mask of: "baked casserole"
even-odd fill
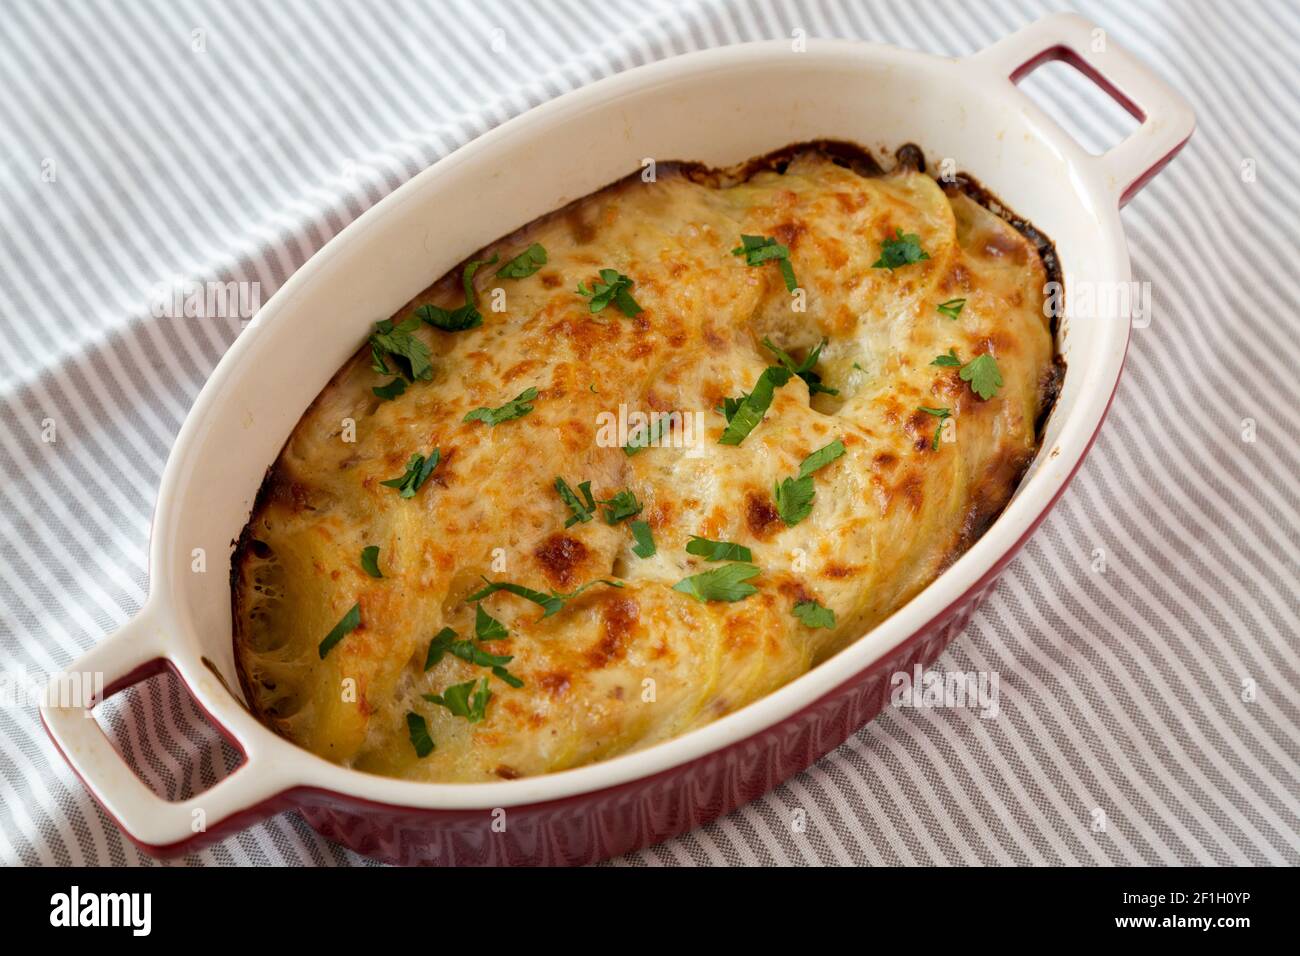
[[[986,200],[968,181],[936,182],[910,147],[888,173],[846,145],[815,142],[721,172],[684,164],[653,165],[489,245],[382,322],[306,411],[268,475],[232,560],[235,651],[245,695],[258,717],[285,737],[332,761],[373,773],[418,780],[472,782],[540,774],[582,765],[679,735],[739,708],[793,679],[865,633],[919,592],[968,548],[1004,507],[1033,456],[1061,374],[1044,305],[1051,244]]]

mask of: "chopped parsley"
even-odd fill
[[[409,739],[418,757],[423,758],[429,755],[435,748],[435,743],[430,735],[425,717],[415,712],[408,712],[406,717]]]
[[[427,304],[419,307],[413,312],[413,316],[443,331],[453,332],[466,330],[482,325],[483,319],[477,308],[477,301],[473,283],[473,277],[481,266],[495,264],[499,257],[494,254],[490,260],[473,260],[466,265],[462,273],[462,282],[465,298],[464,304],[452,310],[448,310],[432,304]]]
[[[505,263],[496,273],[497,277],[513,279],[520,279],[533,275],[541,266],[546,264],[548,260],[545,248],[540,243],[533,243],[522,253]]]
[[[423,455],[418,453],[413,454],[408,461],[405,473],[401,476],[380,482],[382,485],[398,489],[402,498],[412,498],[426,481],[439,462],[442,453],[436,447],[427,458]]]
[[[625,316],[632,318],[644,311],[632,296],[631,289],[634,283],[631,278],[612,269],[600,269],[600,281],[594,282],[592,289],[587,289],[581,281],[577,288],[577,294],[590,299],[590,311],[594,313],[602,310],[612,302]]]
[[[511,674],[502,666],[492,666],[492,673],[504,682],[510,686],[517,689],[522,687],[524,683],[521,679]]]
[[[776,238],[747,235],[741,235],[742,245],[732,250],[731,255],[743,255],[748,266],[757,266],[769,261],[776,260],[788,291],[793,292],[799,288],[793,271],[788,247],[777,242]]]
[[[774,496],[780,516],[786,525],[791,527],[802,521],[811,513],[815,492],[812,476],[800,478],[786,478],[774,485]]]
[[[752,553],[748,547],[730,542],[717,541],[693,534],[686,546],[687,553],[705,558],[711,561],[729,561],[752,562]]]
[[[940,314],[952,320],[957,320],[967,301],[965,298],[954,298],[938,305],[937,310]]]
[[[607,524],[612,525],[616,524],[620,521],[633,517],[641,512],[642,507],[632,490],[624,490],[616,494],[613,498],[601,501],[602,509],[602,516]]]
[[[838,390],[823,385],[821,376],[813,370],[819,359],[821,352],[827,343],[825,339],[813,349],[803,361],[796,363],[790,355],[764,338],[762,344],[775,354],[781,365],[793,374],[803,379],[807,384],[811,395],[822,393],[838,395]]]
[[[392,319],[375,322],[375,330],[369,338],[372,360],[371,369],[377,373],[384,375],[401,374],[411,381],[432,379],[431,353],[428,346],[420,339],[412,334],[419,326],[419,319],[413,316],[399,323]],[[390,368],[388,358],[393,359],[394,368]],[[392,388],[391,384],[384,388]]]
[[[360,626],[360,606],[358,602],[349,610],[320,643],[318,649],[319,657],[323,660],[334,646],[338,644],[345,636]]]
[[[425,700],[448,709],[453,715],[465,718],[471,723],[477,723],[484,719],[487,706],[492,696],[487,676],[480,681],[472,680],[447,687],[442,694],[426,694],[422,695]]]
[[[931,444],[932,450],[937,450],[939,446],[944,421],[951,416],[951,411],[948,407],[935,408],[919,406],[919,410],[927,414],[938,418],[939,420]]]
[[[484,577],[488,585],[464,599],[468,603],[479,601],[499,591],[505,591],[530,601],[543,608],[544,612],[543,617],[549,617],[562,609],[566,601],[575,597],[597,584],[620,588],[624,586],[621,582],[605,579],[597,579],[581,586],[574,591],[567,593],[552,591],[548,594],[510,582],[493,582]]]
[[[845,454],[845,446],[839,438],[817,450],[808,455],[801,464],[799,474],[801,479],[809,476]]]
[[[772,401],[776,389],[788,383],[792,373],[783,366],[769,366],[760,375],[752,391],[730,405],[733,399],[724,399],[724,410],[731,408],[727,426],[719,440],[721,444],[738,446],[762,420]]]
[[[394,400],[405,392],[406,388],[406,382],[399,376],[394,379],[385,385],[373,387],[372,392],[378,397],[385,400]]]
[[[362,549],[360,557],[360,563],[367,574],[374,578],[382,578],[383,575],[378,566],[378,557],[380,550],[379,546],[369,546]]]
[[[466,423],[477,420],[485,421],[491,428],[506,421],[520,418],[532,411],[533,407],[530,403],[538,397],[538,390],[534,387],[529,387],[522,392],[513,399],[496,408],[484,407],[477,408],[467,413],[462,420]]]
[[[836,618],[833,611],[824,607],[814,600],[805,600],[794,604],[793,613],[806,627],[831,629],[835,626]]]
[[[476,605],[475,638],[480,641],[488,641],[506,638],[508,635],[508,631],[503,624],[485,611],[480,603]]]
[[[596,503],[590,491],[590,481],[584,482],[579,485],[579,490],[583,497],[579,498],[562,477],[556,477],[554,484],[555,489],[563,501],[574,514],[565,522],[565,529],[579,522],[585,523],[592,520],[592,514],[596,508]]]
[[[730,423],[742,404],[748,393],[737,398],[729,397],[724,397],[722,404],[714,409],[724,416],[727,422]]]
[[[904,234],[899,227],[893,237],[887,237],[881,241],[881,254],[878,260],[873,263],[873,268],[886,268],[892,271],[907,265],[931,258],[921,247],[919,237],[915,234]]]
[[[468,663],[482,667],[490,668],[492,673],[511,687],[518,688],[523,686],[523,681],[508,672],[505,666],[513,660],[513,655],[493,655],[483,650],[475,641],[458,639],[456,632],[449,627],[445,627],[431,640],[426,656],[424,670],[428,671],[443,659],[448,653]],[[506,631],[499,623],[490,618],[501,630],[500,637],[506,636]],[[479,640],[490,639],[479,636]]]
[[[949,353],[939,355],[930,363],[932,366],[947,367],[959,367],[961,363],[960,359],[956,356],[955,348],[950,348]]]
[[[652,444],[660,438],[666,426],[670,426],[670,415],[654,413],[647,426],[637,428],[634,435],[629,435],[627,446],[623,446],[624,453],[629,457],[633,456]]]
[[[814,473],[845,454],[845,448],[841,440],[837,439],[807,456],[801,464],[797,477],[784,479],[774,485],[774,496],[779,514],[785,524],[792,527],[810,515],[815,496]]]
[[[1003,385],[1003,380],[995,359],[991,353],[985,353],[978,356],[961,368],[959,378],[970,383],[972,389],[981,399],[986,400],[994,396],[999,388]]]
[[[633,520],[629,526],[636,543],[631,550],[640,558],[648,558],[654,555],[657,550],[649,524],[642,520]]]
[[[758,588],[746,582],[761,573],[761,569],[751,563],[731,563],[715,569],[688,577],[674,585],[673,590],[686,594],[700,601],[719,601],[732,602],[741,600],[757,592]]]
[[[969,383],[973,391],[983,400],[991,398],[1004,383],[995,359],[991,353],[982,354],[963,364],[956,354],[955,348],[951,348],[947,354],[937,356],[930,364],[941,367],[960,367],[959,375],[960,379]]]
[[[443,627],[431,640],[426,655],[423,671],[428,671],[442,660],[450,645],[459,636],[451,627]]]

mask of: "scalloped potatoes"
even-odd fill
[[[270,472],[233,560],[236,659],[252,709],[281,734],[324,757],[364,771],[421,780],[486,781],[570,768],[678,735],[756,700],[840,649],[907,602],[968,547],[1005,504],[1037,447],[1036,428],[1055,391],[1052,333],[1043,309],[1045,271],[1035,244],[971,199],[909,168],[862,176],[812,146],[740,181],[662,165],[655,183],[629,178],[537,221],[441,279],[380,328],[305,413]]]

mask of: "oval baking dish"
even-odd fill
[[[174,804],[155,796],[135,777],[83,707],[42,707],[47,731],[91,792],[134,842],[153,854],[188,852],[282,808],[295,807],[323,834],[362,853],[398,863],[585,863],[641,847],[699,825],[756,797],[837,745],[883,708],[892,673],[932,661],[960,630],[1001,571],[1063,491],[1097,433],[1117,384],[1129,335],[1129,320],[1116,312],[1062,323],[1057,346],[1069,367],[1038,456],[1002,515],[961,558],[909,603],[839,654],[766,697],[681,737],[595,764],[542,776],[475,784],[418,783],[370,775],[329,763],[278,736],[253,718],[240,694],[232,646],[229,580],[218,571],[191,573],[193,549],[224,557],[244,527],[266,470],[302,415],[376,318],[389,315],[474,250],[639,168],[644,159],[688,159],[720,168],[798,142],[836,138],[876,148],[921,143],[933,164],[948,157],[1053,239],[1068,285],[1129,282],[1129,264],[1117,210],[1183,145],[1194,127],[1188,105],[1111,42],[1104,53],[1092,51],[1092,25],[1075,15],[1049,17],[968,58],[955,60],[861,43],[811,40],[803,51],[783,41],[737,46],[680,57],[624,73],[552,101],[490,132],[409,181],[349,226],[285,284],[221,360],[180,431],[161,484],[151,543],[151,594],[137,618],[76,662],[72,670],[102,674],[105,697],[167,666],[179,674],[204,712],[245,756],[239,769],[204,793]],[[1098,83],[1142,123],[1130,137],[1100,157],[1088,154],[1019,92],[1014,83],[1042,62],[1064,58]],[[197,809],[207,825],[192,832]]]

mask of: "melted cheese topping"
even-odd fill
[[[791,680],[869,630],[932,581],[998,514],[1036,450],[1035,426],[1054,382],[1052,337],[1042,309],[1045,271],[1033,244],[984,208],[913,170],[866,178],[810,151],[780,174],[769,170],[722,189],[672,169],[650,184],[633,177],[578,202],[484,251],[506,261],[537,241],[550,258],[537,274],[518,280],[496,278],[492,266],[475,277],[484,324],[467,332],[417,331],[433,352],[433,381],[413,383],[396,401],[378,400],[367,347],[345,366],[302,418],[270,474],[234,559],[236,650],[245,690],[256,713],[281,734],[330,760],[379,774],[424,780],[483,781],[566,769],[673,737],[735,710]],[[421,698],[490,672],[451,655],[424,671],[429,640],[444,626],[472,639],[475,609],[464,600],[486,578],[566,593],[597,578],[618,579],[624,587],[593,586],[552,616],[509,592],[482,602],[510,633],[481,647],[508,656],[520,689],[493,677],[485,720],[473,723]],[[760,345],[765,337],[799,358],[827,338],[817,370],[838,395],[814,395],[799,377],[778,389],[764,420],[737,446],[719,444],[722,399],[750,391],[774,357]],[[691,535],[744,544],[761,570],[755,594],[734,603],[698,601],[672,587],[685,577],[722,566],[684,551]],[[643,505],[658,551],[640,559],[627,523],[575,523],[553,487],[557,475],[605,500],[629,488]],[[690,447],[652,447],[629,457],[600,430],[623,413],[676,410],[703,429]],[[772,500],[774,483],[796,474],[808,453],[839,438],[847,453],[817,473],[811,515],[789,528]],[[574,290],[606,267],[630,275],[641,314],[628,319],[614,305],[596,314]],[[770,236],[787,245],[803,297],[788,293],[776,262],[751,267],[731,252],[743,234]],[[986,402],[951,368],[930,364],[951,348],[963,360],[993,354],[1005,384]],[[437,447],[443,460],[414,498],[380,483],[402,474],[410,455]],[[896,270],[872,267],[896,229],[916,234],[930,258]],[[494,426],[462,420],[475,407],[502,405],[530,386],[538,389],[531,414]],[[462,302],[459,270],[434,284],[399,315],[430,301],[451,309]],[[321,659],[317,645],[355,603],[362,623]],[[835,611],[835,628],[809,629],[791,611],[806,599]],[[420,759],[407,734],[407,713],[424,715],[437,749]],[[937,420],[919,407],[949,407],[954,427],[932,448]],[[362,570],[360,551],[378,545],[381,580]],[[953,297],[967,300],[956,321],[935,308]]]

